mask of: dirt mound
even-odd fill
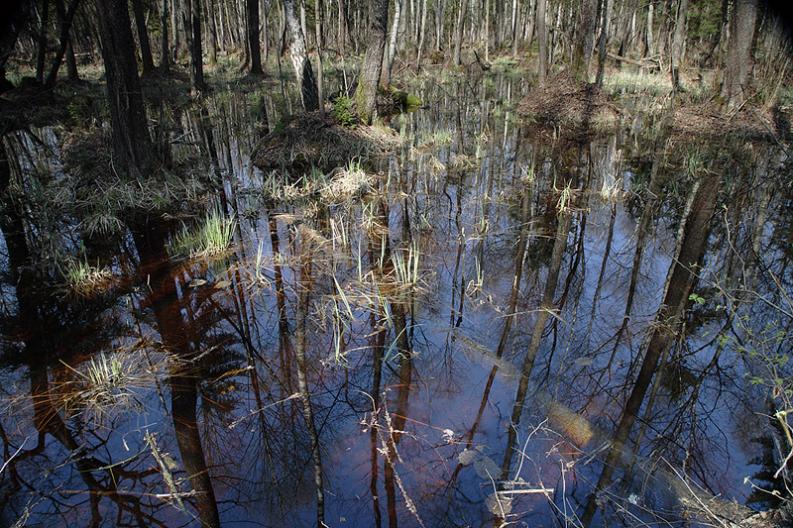
[[[673,134],[697,136],[722,136],[726,134],[758,140],[767,140],[779,137],[785,137],[789,135],[789,127],[779,122],[771,111],[758,107],[745,106],[731,112],[724,112],[715,102],[703,105],[697,105],[681,106],[672,112],[669,125]]]
[[[594,84],[576,82],[569,74],[562,72],[531,91],[518,105],[518,112],[521,116],[539,126],[550,126],[569,129],[577,133],[588,133],[613,128],[617,121],[618,112],[615,106],[610,103],[606,95]]]
[[[313,166],[325,172],[346,164],[353,159],[368,160],[379,158],[393,151],[399,144],[398,135],[392,130],[376,126],[342,126],[329,114],[322,116],[317,112],[310,112],[296,116],[264,137],[260,142],[254,156],[254,164],[265,171],[285,168],[296,170],[310,170]]]

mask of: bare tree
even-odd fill
[[[758,5],[758,0],[736,0],[726,59],[726,64],[722,89],[722,95],[728,108],[732,108],[744,101],[753,60],[751,50],[757,15]]]
[[[319,109],[319,97],[317,91],[317,86],[312,66],[307,55],[305,37],[296,14],[294,0],[284,0],[283,2],[286,24],[285,30],[288,31],[291,41],[289,49],[290,57],[300,89],[304,110],[311,111]]]
[[[381,73],[382,64],[387,35],[388,8],[389,0],[371,0],[370,27],[369,35],[370,39],[361,68],[355,95],[355,100],[359,116],[364,123],[371,124],[376,112],[376,99]]]

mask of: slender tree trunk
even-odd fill
[[[47,37],[48,31],[49,0],[42,0],[41,5],[40,20],[41,22],[39,31],[37,59],[36,76],[37,81],[42,85],[44,82],[45,66],[48,41]]]
[[[259,0],[246,0],[247,30],[247,35],[250,63],[250,74],[262,74],[260,40]]]
[[[188,36],[190,51],[190,70],[191,84],[194,90],[201,92],[208,90],[205,82],[203,68],[202,34],[201,27],[201,0],[185,0],[187,10],[185,18],[185,32]]]
[[[207,17],[209,25],[208,39],[210,44],[209,49],[209,64],[213,66],[217,64],[218,49],[219,48],[216,15],[217,10],[216,7],[215,0],[205,0],[208,8]]]
[[[151,73],[154,69],[154,66],[146,22],[145,17],[144,8],[142,0],[132,0],[133,13],[139,39],[142,64],[142,71],[144,75]]]
[[[160,21],[161,29],[160,67],[163,73],[168,73],[170,69],[169,31],[169,7],[171,0],[162,0],[161,17]]]
[[[315,9],[314,13],[315,17],[315,35],[317,55],[317,64],[318,68],[317,75],[317,88],[320,114],[324,116],[324,94],[322,46],[322,9],[321,0],[314,0],[314,5]]]
[[[684,42],[686,37],[685,33],[686,19],[688,7],[688,0],[680,0],[676,17],[675,28],[672,44],[670,69],[673,92],[677,93],[680,89],[680,77],[679,70],[682,59]]]
[[[20,33],[27,23],[31,12],[28,1],[24,0],[8,0],[6,4],[6,17],[0,18],[0,94],[15,87],[6,77],[6,71],[5,66],[16,45]]]
[[[134,42],[131,30],[127,0],[95,0],[99,21],[102,54],[105,67],[107,92],[110,108],[113,156],[113,169],[121,174],[135,178],[139,178],[151,168],[151,158],[152,146],[149,134],[134,52]]]
[[[512,9],[512,25],[511,29],[512,33],[512,53],[513,57],[517,57],[518,45],[518,0],[513,0]]]
[[[62,0],[56,0],[56,9],[60,33],[59,48],[49,73],[44,84],[48,87],[54,86],[57,79],[58,74],[63,58],[69,47],[70,39],[70,31],[73,18],[80,0],[72,0],[67,11],[66,11]],[[70,71],[70,79],[72,78]]]
[[[728,110],[744,102],[752,64],[752,41],[755,29],[758,5],[758,0],[736,0],[726,59],[726,65],[722,90],[722,95]]]
[[[464,27],[467,4],[467,0],[459,0],[459,4],[457,13],[455,45],[454,50],[454,63],[456,66],[460,66],[462,62],[461,56],[462,42],[464,34]]]
[[[607,55],[608,16],[608,0],[602,0],[601,7],[601,31],[599,43],[598,66],[596,80],[596,85],[601,88],[603,84],[605,65]]]
[[[383,67],[383,71],[381,77],[382,84],[386,86],[391,85],[391,76],[396,53],[397,41],[401,12],[401,5],[403,0],[395,0],[394,5],[395,6],[388,48],[387,58]]]
[[[644,53],[645,57],[653,56],[654,40],[653,34],[654,12],[654,5],[651,0],[648,4],[648,8],[646,24],[645,43],[645,48]]]
[[[376,101],[387,35],[388,8],[389,0],[371,0],[372,11],[370,17],[369,41],[360,73],[356,90],[355,99],[357,109],[359,116],[364,123],[371,124],[376,114]]]
[[[422,54],[426,33],[426,31],[428,0],[421,0],[422,7],[420,28],[417,49],[416,67],[419,71],[421,67]]]
[[[540,85],[544,85],[548,70],[548,35],[546,21],[546,10],[547,0],[537,0],[536,9],[536,29],[538,41],[538,76]]]
[[[319,97],[317,91],[317,85],[311,63],[307,55],[305,38],[295,11],[294,0],[283,0],[285,14],[286,30],[288,30],[291,41],[289,51],[297,82],[301,92],[301,99],[305,110],[312,111],[319,109]]]
[[[589,69],[594,45],[597,11],[597,0],[582,0],[579,12],[578,21],[577,37],[575,43],[573,56],[572,73],[575,79],[582,82],[589,82]]]

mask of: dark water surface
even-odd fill
[[[262,132],[244,97],[220,91],[175,115],[174,155],[224,186],[198,217],[218,208],[236,223],[229,252],[186,259],[168,253],[180,222],[148,221],[144,228],[97,235],[97,218],[53,218],[31,207],[3,222],[2,326],[3,346],[1,441],[6,464],[0,477],[2,525],[52,526],[315,526],[320,502],[326,526],[497,526],[502,518],[523,526],[590,526],[684,525],[681,501],[687,487],[761,509],[774,504],[744,479],[770,487],[759,475],[773,465],[774,436],[768,436],[769,376],[784,375],[785,364],[769,375],[762,354],[789,352],[790,342],[778,335],[789,324],[778,284],[790,289],[790,192],[783,150],[775,146],[718,139],[665,138],[656,122],[626,121],[616,133],[578,142],[520,127],[514,107],[526,87],[519,80],[496,76],[416,85],[428,108],[393,118],[389,125],[407,141],[391,158],[362,172],[355,163],[327,178],[315,174],[284,189],[285,176],[254,170],[249,157]],[[46,129],[14,133],[14,175],[32,185],[60,178],[66,130]],[[65,254],[104,262],[112,274],[104,291],[80,297],[47,284],[30,271],[29,261]],[[692,236],[683,244],[700,264],[682,313],[659,313],[669,276],[672,289],[684,218],[703,208],[716,209],[705,228],[706,243],[698,254]],[[643,354],[654,331],[670,334],[628,436],[610,457],[609,443],[640,378]],[[271,123],[277,122],[281,101],[263,100]]]

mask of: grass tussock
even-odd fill
[[[236,224],[236,220],[225,215],[219,206],[212,208],[206,217],[195,227],[191,229],[186,226],[174,237],[169,245],[169,252],[172,256],[186,258],[206,258],[219,256],[225,254],[228,250],[232,241]]]
[[[114,276],[111,270],[106,267],[94,266],[85,261],[70,261],[67,265],[64,273],[66,285],[69,292],[80,297],[90,298],[109,289],[113,284],[114,280]]]

